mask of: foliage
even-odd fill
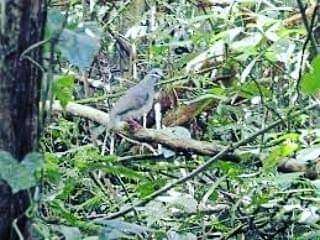
[[[55,81],[53,84],[53,92],[56,98],[61,102],[62,106],[66,106],[68,102],[72,101],[73,99],[74,78],[74,77],[70,75],[65,75],[63,76],[59,76]]]
[[[105,127],[81,117],[59,114],[53,116],[42,137],[41,147],[45,154],[42,180],[43,195],[39,201],[40,209],[33,213],[35,239],[263,239],[312,239],[319,234],[319,170],[318,166],[320,137],[318,109],[303,111],[310,102],[318,101],[320,57],[310,55],[314,50],[304,43],[308,37],[296,1],[153,1],[135,0],[131,1],[72,1],[68,3],[50,4],[46,37],[59,39],[55,43],[54,62],[47,62],[48,66],[54,65],[53,95],[65,106],[72,101],[84,103],[107,112],[120,94],[153,67],[161,67],[165,73],[165,81],[160,84],[161,93],[158,100],[162,104],[163,122],[168,127],[166,131],[182,139],[190,138],[225,145],[235,144],[278,120],[278,125],[235,150],[241,162],[228,162],[221,158],[194,178],[175,186],[165,193],[115,220],[105,219],[111,214],[127,207],[139,200],[144,200],[161,188],[186,175],[211,158],[188,152],[180,153],[164,147],[163,156],[150,156],[150,150],[158,145],[152,143],[142,150],[137,143],[120,134],[115,136],[115,151],[110,155],[110,133],[105,131]],[[0,176],[16,191],[35,184],[33,164],[18,163],[9,155],[3,152]],[[286,160],[294,160],[299,172],[283,173],[281,168]],[[12,178],[11,169],[18,169],[23,183]],[[319,21],[315,21],[313,36],[319,28]],[[152,127],[153,121],[151,113],[147,124]],[[309,8],[313,1],[303,1]],[[301,110],[299,115],[291,115],[295,110]],[[306,10],[309,21],[311,16]]]

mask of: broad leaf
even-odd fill
[[[100,48],[100,41],[98,36],[95,36],[94,31],[77,32],[66,29],[64,29],[60,37],[59,46],[58,44],[59,49],[64,57],[73,65],[77,67],[81,70],[84,71],[89,68],[93,60],[95,55],[96,55]]]
[[[84,71],[89,68],[92,62],[94,57],[100,48],[100,44],[101,30],[95,22],[87,22],[83,23],[74,30],[71,30],[69,26],[66,27],[70,29],[62,29],[65,20],[65,16],[58,10],[53,9],[48,12],[47,23],[47,31],[49,36],[53,37],[58,35],[59,41],[57,46],[63,56],[73,65]]]
[[[306,73],[303,75],[303,79],[301,84],[302,90],[305,94],[309,95],[313,95],[317,93],[320,89],[320,55],[318,55],[312,62],[312,68],[310,72]]]
[[[165,204],[157,200],[155,200],[150,202],[146,205],[146,206],[142,208],[143,212],[146,214],[146,218],[147,226],[151,226],[151,225],[160,221],[163,219],[167,218],[170,214],[170,212]]]
[[[169,192],[170,195],[168,196],[162,196],[158,197],[158,200],[165,202],[170,207],[172,207],[180,209],[187,212],[188,213],[193,213],[197,211],[198,203],[197,201],[192,195],[184,193],[172,191]]]
[[[4,151],[0,151],[0,178],[5,181],[9,184],[11,188],[13,193],[15,193],[21,190],[28,189],[36,185],[36,180],[34,174],[30,172],[33,169],[32,164],[28,164],[28,162],[31,160],[27,160],[27,164],[27,165],[25,165],[18,163],[16,159],[12,157],[10,153]]]

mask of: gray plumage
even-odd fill
[[[119,129],[123,127],[124,121],[128,120],[137,119],[141,118],[144,114],[146,114],[152,109],[154,94],[154,88],[156,83],[162,78],[163,74],[161,69],[153,69],[145,76],[143,80],[133,87],[127,90],[127,91],[115,104],[110,112],[110,122],[109,129]]]

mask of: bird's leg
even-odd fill
[[[114,154],[115,144],[115,135],[113,132],[112,135],[110,137],[110,149],[109,154],[112,155]]]
[[[147,115],[145,112],[143,115],[143,128],[146,128],[147,122]]]
[[[147,122],[147,115],[148,114],[144,113],[142,118],[143,118],[142,122],[143,120],[143,128],[146,128]],[[142,144],[140,148],[140,153],[142,154],[144,150],[144,144]]]
[[[159,130],[161,129],[161,117],[162,119],[161,111],[161,107],[160,103],[156,103],[154,106],[155,117],[156,123],[156,129]],[[162,152],[162,148],[161,144],[158,144],[158,154],[161,154]]]

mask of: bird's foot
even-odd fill
[[[131,130],[136,131],[142,128],[142,125],[141,127],[140,123],[133,119],[128,119],[127,122]]]

